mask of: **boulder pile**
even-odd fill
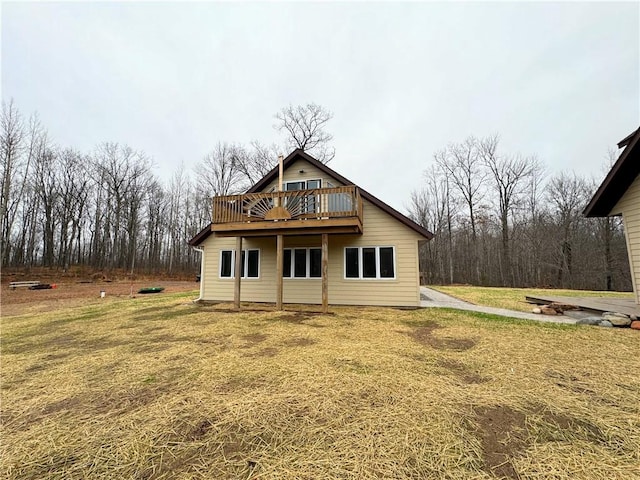
[[[600,316],[596,315],[583,318],[577,320],[577,324],[598,326],[605,327],[625,327],[637,330],[640,330],[640,321],[636,316],[615,312],[605,312]],[[562,315],[565,311],[572,310],[580,310],[576,306],[554,303],[547,305],[542,305],[534,307],[532,312],[537,314],[552,315]]]
[[[625,314],[614,312],[606,312],[599,316],[594,316],[581,319],[577,321],[577,324],[595,325],[605,327],[625,327],[640,330],[640,323],[635,316],[630,316]]]

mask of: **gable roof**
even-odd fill
[[[640,127],[617,144],[619,148],[625,147],[617,160],[588,204],[582,212],[587,217],[599,217],[608,216],[640,172]]]
[[[433,234],[404,215],[360,187],[358,187],[360,191],[361,197],[367,200],[394,218],[420,235],[429,240],[433,238]],[[300,159],[304,160],[327,175],[333,178],[344,185],[356,185],[355,183],[342,176],[324,164],[300,149],[296,149],[283,160],[283,171]],[[275,166],[271,171],[249,189],[246,193],[255,193],[260,192],[270,183],[278,178],[279,171],[279,167]],[[195,246],[205,240],[211,233],[211,224],[189,241],[189,245]]]

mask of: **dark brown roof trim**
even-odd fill
[[[628,145],[628,144],[634,136],[640,129],[640,128],[630,134],[622,140],[617,144],[618,148],[622,148]]]
[[[582,213],[587,217],[599,217],[608,216],[621,198],[640,172],[640,127],[617,144],[620,147],[624,146],[625,148]]]
[[[211,223],[206,227],[204,228],[199,232],[191,239],[187,243],[191,246],[197,246],[203,242],[212,232],[211,228],[212,224]]]
[[[427,230],[365,190],[359,187],[361,196],[391,216],[422,236],[429,240],[433,238],[433,234]],[[354,182],[350,181],[305,152],[300,149],[296,149],[283,160],[283,170],[285,170],[299,158],[303,159],[339,182],[345,185],[356,185]],[[271,182],[277,178],[279,167],[276,166],[260,180],[249,189],[246,193],[253,193],[260,192]],[[189,245],[195,246],[201,243],[212,233],[211,228],[211,224],[189,241]]]

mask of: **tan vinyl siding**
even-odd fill
[[[275,236],[266,238],[243,238],[243,250],[250,249],[260,249],[259,278],[243,278],[241,282],[241,301],[275,302]],[[220,250],[235,250],[235,237],[216,237],[212,234],[205,242],[204,246],[206,254],[204,300],[233,300],[234,288],[234,278],[220,278]]]
[[[328,180],[335,187],[342,186],[342,184],[333,179],[304,160],[297,160],[286,169],[283,174],[283,183],[297,181],[301,181],[321,179],[322,181],[321,187],[325,188],[329,185],[325,184]],[[263,191],[268,192],[272,188],[278,186],[278,180],[276,179],[267,186]],[[303,169],[303,173],[299,172]]]
[[[636,299],[636,303],[640,304],[640,291],[637,289],[640,285],[640,176],[638,176],[627,190],[614,208],[612,209],[611,214],[622,214],[626,241],[631,271],[632,281]]]
[[[336,305],[371,305],[418,306],[419,301],[418,242],[423,237],[364,199],[363,221],[364,235],[329,235],[329,303]],[[344,279],[344,247],[391,246],[396,250],[394,259],[396,278],[387,280],[359,279]],[[262,238],[243,238],[243,249],[260,248],[260,279],[242,279],[241,301],[274,302],[276,285],[275,237]],[[225,238],[212,235],[205,242],[206,255],[204,299],[231,301],[233,297],[233,279],[219,279],[220,250],[235,248],[235,238]],[[284,278],[284,303],[321,303],[321,279]],[[285,248],[304,247],[321,247],[321,235],[285,236]],[[285,172],[297,175],[300,169],[311,170],[306,162],[297,162]],[[320,176],[313,177],[313,171],[310,176],[305,175],[304,179],[325,178]],[[285,180],[292,179],[291,175],[285,175]]]

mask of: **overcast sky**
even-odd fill
[[[640,125],[640,3],[521,3],[394,3],[2,3],[2,99],[13,99],[23,115],[37,111],[56,143],[89,152],[101,141],[123,142],[153,157],[158,175],[167,180],[182,162],[192,168],[218,141],[280,143],[272,114],[288,104],[320,103],[335,114],[328,127],[337,154],[330,167],[403,212],[411,190],[416,189],[435,151],[471,135],[500,134],[502,152],[538,156],[552,171],[573,170],[602,179],[607,150]]]

